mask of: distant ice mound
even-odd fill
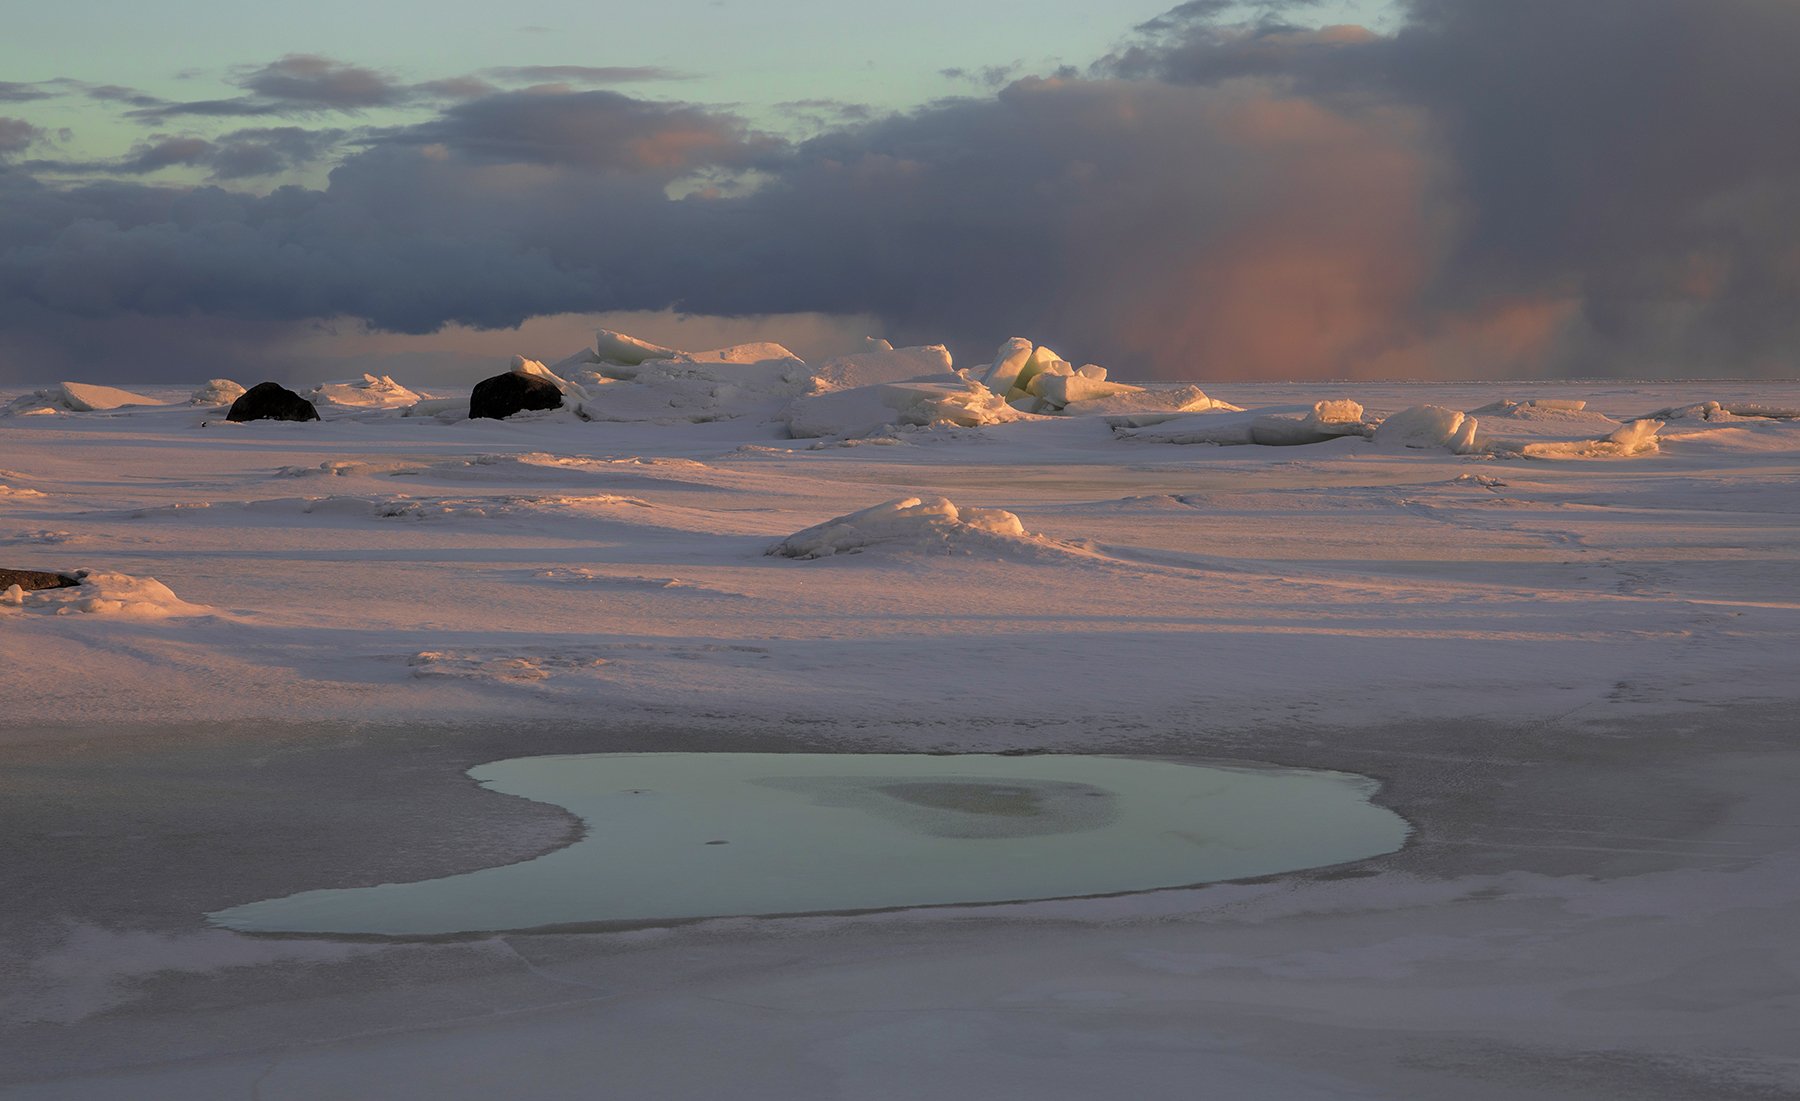
[[[1657,453],[1660,449],[1658,434],[1665,424],[1661,420],[1643,419],[1626,423],[1605,436],[1587,440],[1525,442],[1510,448],[1503,443],[1495,443],[1490,449],[1501,456],[1513,451],[1524,458],[1541,459],[1603,459],[1632,457]]]
[[[322,403],[343,407],[384,409],[411,407],[422,400],[420,395],[385,375],[381,376],[365,373],[359,379],[322,382],[303,395],[316,405]]]
[[[1018,414],[982,385],[952,377],[950,381],[910,381],[861,386],[839,390],[824,390],[793,399],[782,413],[793,438],[864,437],[893,426],[921,427],[942,424],[973,428],[1014,419]]]
[[[1723,402],[1710,400],[1658,410],[1640,419],[1681,420],[1697,419],[1712,422],[1719,422],[1743,419],[1779,420],[1800,420],[1800,407],[1775,405],[1753,401]]]
[[[190,404],[200,406],[229,406],[246,392],[246,387],[230,379],[211,379],[194,391],[190,398]]]
[[[1292,446],[1321,443],[1347,436],[1369,436],[1374,427],[1365,421],[1363,407],[1353,400],[1341,399],[1315,402],[1312,406],[1293,406],[1246,410],[1216,402],[1213,410],[1177,416],[1128,416],[1107,418],[1117,437],[1147,442],[1180,444]]]
[[[133,405],[155,405],[162,404],[154,399],[121,389],[99,385],[64,381],[53,386],[18,397],[3,410],[11,414],[42,412],[84,412],[107,411]]]
[[[942,496],[898,498],[830,520],[790,535],[766,550],[769,555],[813,559],[880,546],[921,553],[940,554],[965,553],[982,546],[988,547],[1038,539],[1026,532],[1017,515],[1000,509],[960,508]]]
[[[141,618],[160,618],[211,614],[211,608],[186,602],[156,579],[105,571],[77,570],[73,574],[80,579],[79,585],[26,592],[15,585],[0,593],[0,612],[9,611],[61,615],[80,613]]]

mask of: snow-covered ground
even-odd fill
[[[600,350],[537,370],[564,386],[564,410],[467,421],[461,393],[422,394],[384,377],[306,387],[323,421],[226,423],[229,379],[121,390],[67,383],[0,397],[0,568],[89,572],[76,587],[0,593],[0,899],[0,1097],[117,1097],[1767,1097],[1800,1095],[1800,744],[1800,383],[1226,384],[1134,390],[1026,347],[962,375],[930,349],[869,352],[813,370],[770,350],[632,359],[602,338]],[[557,809],[477,790],[463,768],[525,753],[644,749],[1076,751],[1311,764],[1373,775],[1416,833],[1402,852],[1345,868],[1119,898],[807,919],[732,919],[670,929],[398,943],[242,936],[206,926],[205,912],[302,890],[422,878],[524,858],[568,842],[579,828]]]

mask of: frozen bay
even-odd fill
[[[360,409],[311,425],[222,426],[173,404],[0,421],[0,542],[8,566],[115,574],[90,610],[50,602],[2,608],[6,941],[2,1097],[331,1096],[378,1073],[442,1096],[481,1096],[493,1076],[532,1074],[555,1097],[610,1083],[620,1095],[873,1096],[1027,1089],[1038,1096],[1089,1096],[1104,1086],[1175,1097],[1199,1074],[1241,1097],[1767,1097],[1792,1092],[1800,967],[1787,932],[1800,909],[1794,651],[1800,619],[1800,425],[1768,418],[1669,420],[1654,456],[1555,460],[1383,450],[1358,437],[1289,448],[1124,440],[1094,417],[911,431],[815,446],[764,423],[441,422]],[[401,945],[242,936],[205,927],[205,912],[299,891],[406,881],[524,860],[567,844],[577,826],[557,810],[480,791],[462,770],[509,755],[598,752],[984,752],[1038,750],[1241,758],[1370,774],[1419,832],[1402,851],[1343,869],[1152,895],[854,917],[712,922],[680,929]],[[1510,396],[1578,399],[1616,420],[1707,401],[1800,405],[1792,383],[1208,386],[1246,410],[1345,396],[1383,413],[1428,403],[1467,411]],[[908,496],[954,501],[958,520],[922,505],[875,540],[823,558],[767,556],[769,545],[856,511]],[[1011,513],[1024,533],[962,517],[971,509]],[[706,1059],[680,1054],[696,1036],[716,1038]]]

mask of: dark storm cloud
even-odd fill
[[[108,160],[35,159],[20,166],[28,171],[65,177],[142,176],[175,168],[207,168],[211,180],[219,181],[270,176],[300,168],[327,156],[349,133],[341,129],[309,130],[297,127],[237,129],[210,140],[190,135],[175,136],[161,135],[135,145],[124,157]],[[0,120],[0,154],[5,152],[5,120]]]
[[[308,130],[300,127],[284,127],[242,129],[229,132],[216,139],[208,164],[214,180],[231,180],[272,176],[306,166],[327,157],[350,133],[341,129]]]
[[[461,157],[489,163],[517,163],[653,173],[678,173],[706,165],[745,166],[772,149],[771,140],[750,133],[742,122],[731,116],[686,105],[649,102],[608,91],[565,92],[551,88],[496,94],[452,105],[432,122],[388,132],[386,145],[440,146]]]
[[[449,321],[494,328],[553,312],[676,308],[697,313],[873,312],[901,339],[951,340],[965,361],[1019,331],[1074,357],[1164,377],[1791,373],[1800,332],[1800,80],[1800,7],[1785,0],[1417,0],[1396,34],[1291,26],[1281,7],[1231,5],[1249,21],[1219,23],[1220,5],[1186,4],[1081,78],[1023,79],[991,94],[873,120],[835,119],[819,137],[793,145],[757,133],[728,113],[598,91],[475,92],[420,124],[362,133],[323,191],[286,187],[265,196],[115,183],[51,190],[19,166],[0,172],[0,361],[54,347],[53,333],[144,318],[167,341],[187,314],[277,336],[313,319],[350,315],[397,332],[427,332]],[[295,104],[347,103],[352,96],[267,83]],[[214,140],[207,164],[223,179],[229,135]],[[273,129],[243,139],[246,146],[278,147]]]
[[[1440,156],[1456,171],[1468,220],[1435,291],[1455,303],[1560,288],[1578,305],[1584,339],[1567,350],[1596,364],[1635,356],[1686,356],[1697,368],[1733,361],[1781,368],[1800,334],[1791,303],[1800,286],[1800,146],[1790,136],[1800,131],[1800,6],[1784,0],[1587,0],[1577,5],[1544,0],[1413,0],[1404,27],[1389,39],[1359,33],[1197,28],[1178,41],[1149,45],[1112,59],[1111,71],[1137,78],[1212,85],[1243,75],[1278,75],[1302,93],[1323,100],[1373,96],[1429,110]]]

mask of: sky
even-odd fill
[[[68,0],[10,11],[0,47],[0,382],[335,378],[365,369],[469,381],[519,353],[560,359],[601,323],[679,346],[775,338],[814,358],[878,334],[900,343],[947,343],[963,366],[985,361],[1005,338],[1021,334],[1131,379],[1793,377],[1800,343],[1800,44],[1800,5],[1787,0],[1204,0],[1096,5],[1078,0],[919,0],[903,9],[852,0],[673,0],[649,6],[527,0],[509,5],[325,0],[300,6]]]

